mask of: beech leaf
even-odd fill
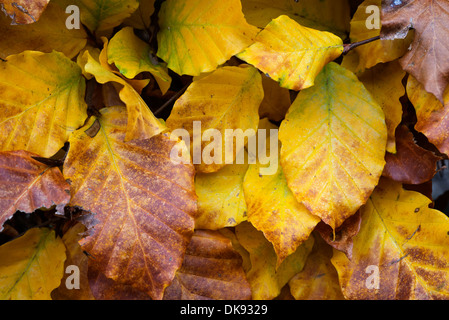
[[[50,1],[51,0],[0,0],[0,7],[5,14],[8,15],[11,20],[11,25],[24,24],[30,24],[34,23],[39,20],[42,13]]]
[[[314,87],[301,91],[293,103],[280,127],[279,138],[282,143],[280,161],[289,186],[298,201],[304,204],[312,214],[319,216],[323,221],[334,229],[354,213],[365,203],[378,181],[385,163],[384,158],[387,134],[383,111],[355,75],[331,61],[323,70],[317,78],[317,83]]]
[[[313,85],[316,76],[326,64],[341,55],[343,51],[342,39],[328,32],[320,31],[302,26],[287,16],[283,15],[271,21],[256,37],[255,43],[241,53],[236,56],[255,66],[273,79],[279,82],[281,87],[295,90],[299,90],[307,88]]]
[[[0,300],[51,300],[51,291],[59,286],[64,270],[64,262],[66,258],[65,247],[61,239],[55,236],[55,232],[47,228],[33,228],[28,230],[25,234],[1,246],[0,247],[0,289]]]
[[[193,232],[194,222],[193,218],[196,211],[196,196],[194,192],[193,177],[193,165],[175,164],[170,160],[170,153],[175,143],[164,135],[159,135],[147,140],[124,143],[127,117],[126,109],[121,106],[101,109],[100,130],[93,139],[84,132],[95,122],[94,117],[82,128],[74,133],[69,140],[71,145],[64,166],[64,177],[71,180],[71,206],[78,206],[93,213],[84,218],[85,224],[89,229],[90,235],[82,240],[82,248],[96,258],[89,260],[96,269],[112,280],[127,285],[131,285],[155,299],[162,298],[164,288],[169,285],[181,263],[187,245]]]

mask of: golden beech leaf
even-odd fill
[[[58,212],[63,213],[64,206],[70,201],[70,189],[61,172],[57,167],[50,167],[32,158],[38,155],[21,150],[19,151],[0,152],[0,232],[3,228],[3,223],[14,215],[15,212],[19,210],[26,213],[31,213],[40,208],[49,208],[55,205]]]
[[[133,12],[131,16],[123,21],[123,25],[132,27],[136,29],[143,30],[149,30],[151,22],[151,17],[153,14],[155,9],[154,5],[156,0],[139,0],[139,7]]]
[[[52,300],[93,300],[94,298],[90,289],[88,279],[88,258],[79,245],[79,241],[83,237],[83,233],[86,231],[86,227],[82,223],[77,223],[64,233],[62,240],[66,248],[67,259],[64,264],[64,270],[66,270],[61,281],[61,285],[51,293]],[[79,268],[74,270],[73,266]],[[80,287],[75,287],[76,283]],[[66,286],[68,282],[70,286]]]
[[[5,14],[9,16],[11,20],[10,23],[12,25],[30,24],[34,23],[39,20],[40,16],[44,11],[50,1],[51,0],[0,0],[0,7]]]
[[[343,44],[340,38],[328,32],[320,31],[302,26],[287,16],[282,15],[269,23],[256,37],[255,43],[236,56],[241,59],[253,65],[273,79],[279,82],[281,87],[295,90],[299,90],[307,88],[313,85],[316,76],[327,63],[333,60],[341,55],[343,51]]]
[[[304,204],[313,214],[318,216],[335,230],[345,220],[352,215],[365,203],[378,181],[383,169],[387,134],[383,111],[354,74],[331,61],[318,76],[314,87],[301,91],[293,103],[280,127],[279,138],[282,143],[280,160],[289,186],[298,201]]]
[[[260,167],[267,167],[272,164],[261,164],[259,161],[255,164],[250,164],[243,181],[243,190],[247,205],[247,211],[248,220],[257,230],[262,231],[266,239],[272,243],[277,256],[276,268],[290,255],[295,252],[299,245],[308,239],[312,231],[320,220],[319,218],[311,214],[305,206],[297,201],[287,185],[281,166],[278,165],[276,170],[270,174],[260,174]],[[269,130],[277,130],[277,127],[271,124],[264,118],[258,128],[268,130],[265,134],[270,135]],[[270,146],[268,138],[266,148],[263,152],[266,155],[270,154]],[[280,152],[277,148],[274,152]],[[262,159],[259,155],[258,159]]]
[[[444,92],[444,105],[432,94],[426,91],[422,85],[411,75],[410,75],[408,79],[406,90],[408,96],[414,107],[416,112],[417,122],[415,125],[415,129],[423,133],[427,137],[429,141],[437,147],[440,152],[447,154],[449,154],[449,132],[447,128],[449,125],[449,85]]]
[[[335,268],[331,263],[332,249],[327,243],[322,240],[320,236],[316,236],[313,248],[307,259],[303,270],[294,276],[289,282],[290,291],[296,300],[343,300],[344,298],[339,283],[338,275]]]
[[[78,0],[75,2],[71,0],[51,0],[59,5],[64,9],[71,5],[78,5],[80,12],[80,17],[81,21],[91,32],[95,32],[97,33],[102,31],[111,30],[127,18],[139,7],[139,0]]]
[[[119,76],[113,73],[104,62],[101,64],[99,59],[106,60],[101,56],[105,55],[106,50],[102,51],[97,59],[91,55],[91,51],[86,50],[81,57],[78,57],[78,62],[86,73],[93,75],[98,82],[104,84],[108,82],[118,83],[123,86],[119,92],[120,99],[124,102],[127,108],[128,118],[125,141],[144,139],[148,139],[162,132],[167,128],[155,117],[142,98],[139,93],[135,90],[131,84]]]
[[[0,151],[25,150],[38,154],[43,157],[51,157],[61,148],[68,139],[70,133],[82,126],[87,116],[87,106],[84,100],[85,90],[85,82],[80,69],[77,65],[61,53],[56,52],[46,53],[31,51],[26,51],[20,54],[9,56],[4,62],[0,62],[0,92],[1,96],[0,107]]]
[[[349,299],[379,299],[383,300],[396,299],[449,299],[449,254],[447,249],[449,245],[449,218],[440,211],[428,208],[432,201],[418,192],[404,190],[400,183],[383,178],[365,205],[361,208],[362,224],[359,232],[353,239],[354,243],[352,260],[348,259],[344,253],[335,250],[331,261],[337,270],[343,294]]]
[[[249,222],[243,222],[235,227],[237,239],[242,246],[248,251],[250,256],[251,266],[246,275],[251,287],[253,300],[267,300],[275,298],[280,294],[282,287],[296,274],[302,270],[314,243],[313,237],[309,237],[306,241],[299,246],[295,252],[288,257],[277,267],[277,256],[271,243],[264,237],[263,233],[254,228]]]
[[[26,50],[34,50],[49,53],[55,50],[63,53],[70,59],[76,56],[87,43],[87,35],[84,29],[67,29],[65,24],[66,18],[64,11],[57,5],[50,2],[38,22],[26,25],[10,25],[7,17],[0,13],[0,58],[5,59],[10,55],[20,53]]]
[[[183,264],[177,272],[176,276],[172,284],[165,289],[164,300],[244,300],[251,299],[251,289],[242,266],[242,258],[233,248],[230,240],[217,231],[203,230],[196,230],[187,248]]]
[[[73,133],[70,139],[70,148],[64,166],[64,176],[71,181],[71,205],[80,207],[93,213],[84,218],[85,224],[89,229],[90,235],[81,242],[82,248],[95,258],[88,261],[95,269],[116,282],[125,285],[130,285],[155,299],[162,298],[163,290],[169,285],[181,263],[187,245],[193,232],[196,209],[196,196],[194,190],[194,169],[192,165],[176,164],[169,157],[175,143],[165,135],[158,135],[148,140],[136,140],[124,143],[128,115],[124,106],[100,109],[101,115],[99,119],[92,118],[84,127]],[[85,132],[96,122],[100,124],[98,133],[92,138]]]
[[[411,32],[405,39],[387,40],[379,40],[365,44],[354,49],[354,53],[350,53],[358,56],[357,63],[349,69],[356,73],[361,72],[378,64],[393,61],[405,54],[409,46],[413,39],[413,35]],[[350,38],[352,43],[370,39],[380,35],[380,27],[368,28],[367,25],[367,21],[372,13],[368,7],[375,6],[380,10],[381,0],[366,0],[359,5],[351,21]],[[346,61],[342,64],[347,67]]]
[[[239,148],[238,129],[244,134],[249,130],[257,130],[259,119],[258,109],[264,96],[261,77],[257,69],[248,65],[242,65],[238,67],[230,66],[220,68],[208,75],[194,80],[183,95],[176,102],[165,124],[172,130],[185,129],[192,138],[190,142],[190,153],[196,168],[197,172],[213,172],[217,171],[228,163],[235,163],[236,156],[243,148],[243,143]],[[226,130],[231,130],[236,136],[235,149],[233,139],[227,138]]]
[[[243,189],[243,179],[248,168],[248,164],[228,164],[217,172],[211,173],[197,173],[195,177],[195,191],[198,197],[198,214],[195,221],[195,229],[203,229],[216,230],[221,228],[234,226],[246,220],[247,216],[247,209]]]
[[[395,131],[402,119],[402,105],[399,100],[405,93],[405,89],[402,83],[402,80],[406,74],[395,60],[394,62],[382,64],[378,64],[374,67],[365,71],[364,73],[358,76],[359,79],[369,91],[374,99],[378,102],[384,112],[388,136],[386,150],[391,153],[396,153]]]
[[[345,39],[346,34],[349,30],[350,12],[349,4],[347,0],[303,0],[299,1],[291,0],[279,0],[275,1],[267,0],[242,0],[242,7],[245,17],[249,23],[258,27],[263,28],[272,20],[282,15],[286,15],[300,24],[307,27],[319,30],[332,32]]]
[[[168,63],[168,68],[181,75],[185,74],[196,76],[204,72],[210,72],[253,43],[255,37],[259,29],[247,23],[241,10],[241,4],[239,0],[229,0],[225,1],[213,0],[167,0],[162,4],[159,15],[158,50],[157,55]]]
[[[59,237],[55,237],[55,232],[47,228],[33,228],[28,230],[25,234],[1,246],[0,247],[0,289],[0,300],[51,300],[51,291],[59,286],[64,272],[64,262],[66,258],[65,247],[62,241]]]
[[[115,34],[109,42],[107,50],[108,63],[113,64],[119,69],[120,73],[129,79],[133,79],[137,75],[142,72],[150,72],[155,78],[163,94],[165,94],[171,85],[171,78],[168,74],[167,68],[157,61],[152,61],[150,54],[150,46],[141,40],[134,34],[133,29],[129,27],[125,27]]]

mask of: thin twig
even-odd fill
[[[377,36],[375,37],[357,42],[352,43],[348,44],[344,44],[344,49],[342,54],[345,55],[351,50],[359,46],[375,41],[380,39],[380,36]]]
[[[153,113],[156,117],[159,114],[166,108],[182,95],[185,91],[188,88],[189,84],[185,86],[179,91],[174,95],[159,108]]]

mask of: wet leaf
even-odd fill
[[[90,231],[90,235],[82,240],[82,248],[95,258],[88,261],[99,271],[116,282],[126,285],[130,285],[156,299],[162,298],[163,290],[171,283],[176,271],[181,265],[185,249],[193,232],[194,222],[193,218],[196,211],[196,197],[193,184],[193,166],[173,163],[170,158],[170,153],[175,143],[164,135],[158,135],[149,140],[142,140],[124,143],[127,116],[125,107],[113,107],[100,110],[102,115],[99,119],[101,129],[93,139],[84,133],[96,119],[93,118],[82,128],[73,134],[70,139],[71,146],[64,165],[64,177],[71,180],[71,206],[78,206],[93,213],[82,219]]]

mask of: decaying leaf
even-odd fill
[[[448,253],[449,238],[447,234],[449,229],[449,220],[447,216],[436,210],[428,208],[431,201],[420,193],[404,190],[400,183],[383,178],[366,204],[360,209],[361,213],[362,223],[359,233],[354,237],[353,257],[350,261],[344,253],[334,250],[332,261],[338,272],[342,291],[347,299],[447,299],[449,294]]]
[[[85,80],[82,76],[80,68],[63,54],[58,52],[44,53],[33,51],[25,51],[19,54],[10,56],[4,61],[0,61],[0,92],[1,96],[0,105],[2,112],[0,112],[0,151],[25,150],[35,153],[43,157],[51,157],[61,148],[68,139],[70,133],[82,126],[87,116],[87,106],[84,101],[85,87]]]
[[[316,76],[326,64],[341,55],[343,51],[343,47],[342,40],[331,33],[320,31],[302,26],[287,16],[283,15],[271,21],[256,37],[255,43],[245,50],[237,55],[241,59],[255,66],[273,79],[279,82],[282,87],[295,90],[299,90],[307,88],[313,85]]]
[[[31,24],[37,22],[48,4],[50,0],[0,0],[0,8],[5,15],[9,16],[11,25],[24,24]]]
[[[8,219],[12,217],[15,212],[19,210],[26,213],[31,213],[40,208],[49,208],[55,205],[58,212],[63,212],[63,208],[70,200],[70,189],[61,172],[57,167],[50,167],[32,158],[35,154],[20,150],[20,151],[0,152],[0,232],[3,228],[3,223]]]
[[[449,131],[446,129],[449,125],[449,86],[446,90],[444,96],[444,105],[432,94],[426,91],[423,85],[418,82],[413,76],[409,76],[407,84],[407,94],[414,107],[416,112],[417,122],[415,125],[416,130],[423,133],[429,140],[433,144],[437,147],[440,152],[447,154],[449,154]]]
[[[410,49],[400,60],[402,67],[422,84],[427,92],[433,93],[442,104],[444,92],[449,82],[449,57],[447,54],[447,40],[449,33],[446,23],[449,19],[449,3],[445,0],[384,0],[382,4],[382,23],[381,38],[386,39],[403,39],[412,27],[415,31],[415,37]]]
[[[0,289],[0,300],[51,300],[50,292],[59,286],[64,270],[64,262],[66,258],[65,247],[61,239],[55,236],[55,232],[47,228],[32,228],[23,235],[1,246],[0,247]]]
[[[319,216],[323,221],[334,229],[357,211],[359,207],[365,203],[378,181],[385,163],[384,158],[387,134],[383,111],[365,88],[353,74],[331,61],[323,70],[317,78],[315,86],[300,92],[290,108],[280,127],[279,138],[282,143],[280,161],[289,186],[298,201],[304,204],[312,214]]]
[[[173,282],[165,291],[164,299],[169,300],[243,300],[251,299],[251,289],[242,267],[242,259],[238,253],[232,248],[231,241],[217,231],[201,230],[196,230],[187,248],[183,264],[177,272],[176,276]]]
[[[241,4],[239,0],[229,0],[225,1],[213,0],[167,0],[162,4],[159,16],[160,31],[158,35],[158,56],[167,62],[169,68],[180,75],[184,74],[196,76],[203,72],[209,72],[215,70],[221,64],[253,43],[255,37],[258,32],[258,28],[248,24],[245,19],[241,10]]]
[[[186,247],[193,232],[196,203],[193,181],[194,170],[192,165],[172,163],[170,153],[175,143],[164,135],[158,135],[149,140],[141,140],[125,143],[127,120],[126,108],[120,107],[101,109],[100,130],[93,139],[84,132],[96,120],[92,117],[87,124],[71,136],[69,153],[64,164],[64,177],[71,180],[71,206],[78,206],[93,213],[85,218],[84,222],[90,231],[90,235],[82,240],[82,248],[95,258],[88,261],[99,271],[116,282],[134,287],[155,299],[162,299],[163,291],[170,283],[181,264]]]
[[[400,125],[396,131],[396,138],[398,146],[397,153],[393,154],[387,153],[385,158],[386,160],[386,164],[384,168],[383,175],[393,180],[401,182],[405,184],[422,184],[432,179],[436,172],[437,168],[437,162],[442,159],[431,151],[425,149],[416,144],[413,134],[405,125]]]

